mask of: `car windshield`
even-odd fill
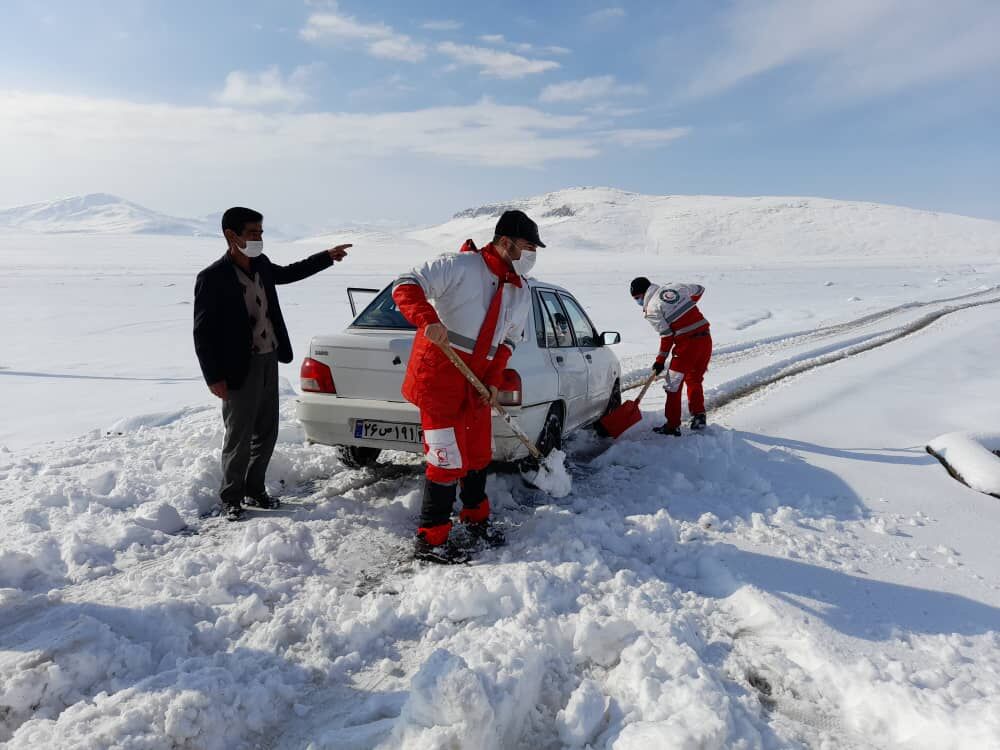
[[[414,330],[414,326],[406,320],[396,305],[392,297],[392,285],[390,284],[359,314],[352,324],[352,327],[393,329]]]

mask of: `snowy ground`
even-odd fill
[[[662,392],[650,391],[643,422],[614,443],[581,433],[569,445],[575,491],[555,502],[506,475],[492,477],[489,489],[511,543],[460,570],[394,565],[413,531],[422,468],[416,458],[400,454],[376,471],[347,471],[326,447],[305,447],[293,418],[297,363],[287,367],[282,432],[269,480],[286,505],[236,525],[205,517],[218,491],[221,419],[198,374],[189,340],[192,274],[222,252],[211,239],[23,236],[4,238],[0,307],[15,329],[0,362],[0,724],[0,743],[9,748],[583,748],[975,748],[1000,746],[1000,589],[996,574],[999,500],[956,482],[924,448],[935,437],[953,432],[995,434],[1000,417],[994,352],[1000,350],[1000,264],[982,256],[837,258],[662,257],[554,250],[539,261],[537,274],[572,288],[602,329],[622,331],[620,354],[632,379],[647,366],[655,340],[624,291],[633,274],[704,283],[717,354],[707,382],[714,423],[706,434],[666,440],[650,432],[663,406]],[[380,286],[414,259],[417,247],[359,242],[349,262],[280,293],[299,358],[311,334],[340,328],[348,320],[345,286]],[[301,242],[269,251],[275,261],[291,261],[323,246]]]

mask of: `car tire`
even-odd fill
[[[562,445],[563,424],[564,420],[562,406],[558,403],[553,403],[547,414],[537,441],[536,446],[543,456],[548,456],[552,450],[560,449]]]
[[[622,402],[620,381],[616,380],[613,386],[611,394],[607,405],[602,415],[602,418],[621,406]],[[609,437],[608,433],[598,420],[592,424],[593,428],[598,435],[602,437]]]
[[[339,446],[337,450],[341,461],[346,467],[357,469],[363,468],[376,464],[381,453],[381,449],[368,447],[356,446]]]

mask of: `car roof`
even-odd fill
[[[572,292],[565,288],[557,284],[540,280],[533,277],[527,277],[529,288],[535,289],[536,288],[551,289],[557,291],[564,292],[572,296]]]

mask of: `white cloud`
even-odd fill
[[[284,164],[299,164],[305,173],[312,173],[315,167],[345,159],[386,157],[399,154],[424,155],[483,166],[536,167],[553,160],[590,158],[599,152],[598,141],[582,132],[586,118],[549,114],[531,107],[502,105],[485,98],[475,104],[383,113],[288,113],[243,112],[237,119],[233,110],[222,107],[188,107],[69,96],[0,91],[0,111],[5,112],[5,136],[0,145],[0,161],[7,165],[35,163],[55,159],[61,164],[157,163],[161,161],[172,170],[191,170],[191,175],[225,168],[250,169],[256,160],[271,161],[279,153]]]
[[[591,13],[584,17],[585,22],[591,25],[600,26],[606,25],[626,16],[626,12],[624,8],[618,6],[605,8]]]
[[[550,60],[532,59],[508,52],[493,49],[456,44],[451,42],[443,42],[436,47],[439,52],[452,58],[457,66],[469,66],[481,68],[481,75],[504,79],[516,79],[559,68],[559,63]]]
[[[481,35],[478,37],[480,41],[497,46],[506,46],[521,54],[554,54],[561,55],[570,54],[571,50],[565,47],[552,45],[548,46],[538,46],[528,43],[518,43],[507,40],[503,34],[490,34],[488,35]]]
[[[718,42],[701,47],[713,49],[712,56],[697,69],[687,89],[694,97],[717,94],[763,73],[794,64],[807,72],[804,81],[810,97],[839,102],[892,94],[909,88],[988,72],[1000,69],[1000,50],[995,31],[1000,25],[1000,6],[993,0],[955,0],[947,4],[923,0],[837,0],[738,0],[720,21]]]
[[[373,57],[411,62],[418,62],[426,58],[426,49],[424,45],[413,41],[402,35],[376,41],[370,44],[369,51]]]
[[[454,20],[447,19],[443,20],[434,20],[425,22],[421,24],[421,28],[432,31],[456,31],[462,28],[463,24]]]
[[[299,35],[306,41],[318,43],[326,43],[344,40],[367,43],[368,53],[375,57],[413,62],[422,61],[426,56],[426,45],[413,40],[407,35],[396,32],[393,28],[383,23],[363,23],[352,17],[339,14],[335,9],[311,14]]]
[[[5,179],[0,182],[0,203],[21,204],[25,195],[75,194],[103,190],[141,198],[181,213],[234,204],[267,206],[291,220],[314,223],[336,211],[359,211],[371,215],[416,220],[421,211],[440,211],[442,205],[459,205],[466,199],[456,186],[467,178],[470,165],[482,180],[513,180],[520,170],[532,170],[563,160],[588,160],[610,149],[663,146],[669,139],[663,133],[598,129],[589,117],[553,115],[534,107],[501,105],[486,98],[468,105],[367,113],[238,110],[222,106],[179,106],[0,89],[4,134],[0,141],[0,157]]]
[[[299,66],[285,79],[276,65],[259,73],[252,73],[238,70],[230,72],[226,78],[224,88],[216,97],[221,104],[237,107],[250,107],[276,105],[299,105],[308,98],[304,87],[315,66]]]
[[[685,137],[690,134],[692,129],[688,127],[678,127],[666,129],[620,129],[608,131],[604,134],[608,140],[625,147],[641,147],[658,146]]]
[[[644,86],[632,84],[619,84],[614,76],[606,75],[549,85],[544,88],[539,97],[542,102],[571,102],[631,95],[643,95],[647,92]]]

